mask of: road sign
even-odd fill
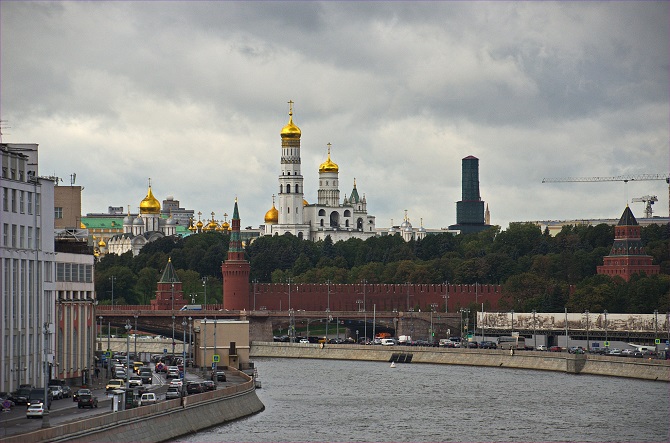
[[[166,348],[164,348],[163,353],[165,355],[167,355],[168,349]]]
[[[218,363],[220,360],[220,356],[218,354],[214,354],[213,357],[212,361],[215,363]]]
[[[610,342],[609,341],[605,341],[604,344],[605,347],[609,347],[610,346]]]
[[[180,379],[183,380],[184,378],[184,371],[180,371]]]
[[[212,370],[216,370],[217,366],[216,363],[212,363]]]
[[[660,344],[660,339],[656,338],[658,339],[655,339],[655,344],[658,344],[656,345]]]

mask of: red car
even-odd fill
[[[559,346],[551,346],[549,349],[550,352],[562,352],[562,348]]]

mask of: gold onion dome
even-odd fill
[[[86,225],[82,222],[80,222],[80,229],[87,229]]]
[[[232,228],[230,228],[230,224],[226,221],[224,221],[221,226],[222,227],[222,231],[228,231]]]
[[[198,229],[202,229],[203,225],[202,221],[199,220],[196,224],[196,226]]]
[[[140,214],[156,214],[160,213],[161,206],[159,201],[155,198],[152,192],[151,185],[149,185],[147,196],[141,201],[140,206]]]
[[[330,157],[330,149],[331,145],[332,144],[328,143],[328,153],[327,160],[319,166],[319,172],[336,172],[340,171],[338,165],[333,162],[332,161]]]
[[[278,223],[278,210],[275,208],[274,201],[271,209],[266,212],[264,219],[265,223],[274,223],[274,224]]]
[[[102,248],[105,247],[106,247],[106,243],[105,243],[104,239],[101,238],[101,239],[98,244],[98,246]]]
[[[293,113],[292,110],[292,106],[293,102],[289,100],[290,107],[289,116],[290,116],[288,124],[282,128],[281,133],[280,132],[282,138],[301,138],[301,131],[293,122],[292,117]]]
[[[303,206],[308,206],[309,204],[307,200],[303,199]]]

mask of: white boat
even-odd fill
[[[392,362],[390,366],[391,368],[395,368],[396,366],[395,362]]]

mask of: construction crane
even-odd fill
[[[641,174],[637,175],[627,175],[604,177],[575,177],[553,178],[544,178],[541,183],[552,183],[575,182],[592,182],[615,181],[621,181],[626,183],[630,181],[664,180],[669,184],[668,195],[668,209],[670,215],[670,174]],[[649,206],[649,217],[651,217],[651,206]]]
[[[646,203],[645,208],[645,218],[652,218],[653,214],[653,210],[652,206],[655,202],[659,201],[658,200],[657,196],[653,196],[647,195],[639,198],[634,198],[630,201],[633,202],[642,202]]]

